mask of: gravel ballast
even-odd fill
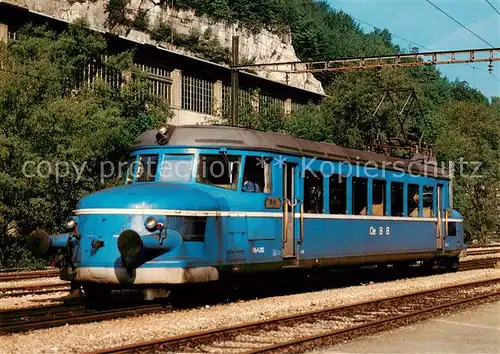
[[[24,334],[4,335],[0,341],[0,353],[74,353],[127,344],[143,340],[151,340],[173,335],[235,324],[243,322],[259,320],[282,315],[313,310],[331,306],[346,305],[358,302],[399,295],[417,291],[434,289],[449,285],[455,285],[500,277],[500,269],[484,269],[387,282],[284,296],[245,301],[162,314],[145,315],[132,318],[39,330]]]
[[[4,293],[4,296],[0,296],[0,310],[9,310],[33,307],[47,306],[55,303],[63,301],[64,297],[68,295],[68,291],[61,291],[48,294],[32,295],[28,295],[16,297],[9,297],[8,293]],[[25,287],[48,286],[52,285],[69,284],[69,282],[61,280],[55,277],[48,278],[44,278],[24,280],[3,282],[0,282],[0,293],[3,293],[2,289],[11,288],[15,288],[21,290]]]

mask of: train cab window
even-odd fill
[[[135,162],[137,163],[136,170],[136,177],[135,182],[151,182],[155,181],[158,164],[158,155],[140,155],[138,160]]]
[[[418,217],[419,215],[419,186],[414,184],[409,184],[408,187],[407,203],[408,209],[408,216],[411,217]]]
[[[237,189],[239,172],[241,161],[241,157],[237,156],[230,156],[226,154],[208,155],[200,155],[197,173],[197,182],[199,183],[211,185],[223,188],[236,190]]]
[[[329,206],[331,214],[347,214],[347,177],[337,174],[331,175],[329,180],[330,186],[330,191]]]
[[[323,208],[323,174],[316,172],[310,171],[306,171],[304,177],[304,209],[305,213],[323,214]]]
[[[373,180],[372,191],[372,215],[380,216],[384,216],[386,212],[386,205],[385,201],[386,197],[386,181],[382,180]]]
[[[367,215],[367,206],[368,202],[367,193],[368,193],[367,186],[368,186],[366,178],[358,177],[352,177],[352,211],[353,215]]]
[[[160,182],[190,182],[193,166],[193,155],[172,155],[165,155],[161,164],[161,169]]]
[[[399,182],[392,182],[391,185],[391,216],[404,216],[404,189],[404,184]]]
[[[260,156],[246,156],[245,161],[243,177],[242,191],[247,192],[256,192],[271,193],[272,189],[271,180],[271,163],[272,159]]]
[[[433,205],[434,199],[434,195],[433,197],[434,191],[434,187],[432,186],[424,186],[423,189],[423,217],[433,217],[433,213],[434,209]]]

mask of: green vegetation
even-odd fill
[[[128,80],[132,62],[132,53],[123,53],[119,55],[108,55],[105,61],[99,62],[107,53],[107,42],[101,37],[97,36],[81,25],[70,26],[67,32],[56,34],[43,28],[26,27],[19,34],[20,40],[12,41],[6,46],[0,42],[0,61],[2,65],[0,72],[0,241],[8,239],[7,235],[15,235],[19,225],[28,230],[33,226],[43,227],[51,231],[59,231],[64,221],[81,197],[91,192],[102,188],[113,181],[100,181],[101,161],[119,161],[126,158],[128,146],[139,133],[169,118],[169,108],[149,95],[147,84],[138,74],[135,80]],[[22,263],[29,258],[23,252],[11,251],[21,246],[9,242],[4,245],[0,260],[3,266]],[[90,80],[83,76],[87,65],[92,62],[103,67],[107,80]],[[59,179],[55,170],[57,162],[70,161],[69,169],[60,164]],[[26,179],[24,172],[36,176]],[[37,166],[42,175],[36,173]]]
[[[330,142],[343,146],[366,150],[375,145],[379,137],[396,137],[400,131],[394,108],[388,103],[381,108],[377,115],[373,114],[387,88],[413,88],[418,96],[423,113],[415,109],[411,111],[405,123],[405,130],[423,138],[425,142],[434,148],[440,166],[448,167],[451,161],[455,166],[455,206],[464,216],[464,225],[467,241],[475,239],[480,241],[499,240],[500,224],[498,213],[500,206],[500,99],[494,97],[491,104],[479,91],[470,88],[465,82],[451,82],[441,77],[436,69],[427,67],[408,70],[400,69],[338,74],[330,78],[330,85],[326,89],[328,95],[320,105],[307,105],[295,111],[286,119],[279,115],[259,115],[249,107],[240,107],[239,120],[242,126],[265,130],[281,131],[305,139]],[[396,102],[400,108],[407,96],[402,96]]]
[[[133,52],[109,56],[106,40],[91,33],[83,25],[74,25],[66,32],[57,34],[42,28],[27,27],[18,35],[21,39],[0,45],[0,220],[0,267],[41,266],[47,262],[35,259],[12,237],[20,229],[28,230],[34,225],[58,232],[65,218],[81,197],[114,182],[102,182],[99,175],[101,160],[119,161],[125,159],[127,147],[139,133],[169,118],[168,108],[149,95],[146,82],[138,75],[130,76]],[[477,177],[456,175],[455,207],[464,214],[467,239],[488,240],[500,236],[499,208],[500,168],[500,98],[488,99],[465,83],[447,81],[434,67],[318,75],[328,95],[320,105],[307,105],[285,118],[277,107],[268,107],[257,114],[249,104],[240,108],[240,125],[265,130],[281,131],[307,139],[332,142],[347,147],[367,149],[381,138],[397,135],[400,129],[393,108],[386,102],[375,115],[375,109],[387,88],[412,88],[416,93],[423,111],[412,110],[404,124],[405,130],[420,136],[435,149],[439,162],[453,161],[457,167],[463,160],[470,163],[464,167],[464,173],[471,174],[476,166],[472,162],[481,162]],[[237,21],[254,32],[264,28],[277,33],[291,33],[294,46],[301,60],[394,53],[402,50],[393,44],[388,30],[378,30],[365,34],[348,14],[331,10],[325,3],[312,0],[269,0],[265,1],[217,0],[176,0],[176,6],[231,23]],[[206,59],[218,62],[228,62],[229,52],[220,47],[209,31],[184,36],[174,33],[168,25],[161,23],[149,30],[154,40],[165,41],[174,36],[174,43],[184,46]],[[130,12],[128,0],[113,0],[108,3],[108,27],[113,28],[121,24],[144,31],[149,21],[147,11]],[[83,76],[84,68],[92,62],[105,68],[104,76],[113,80],[91,79]],[[54,166],[60,161],[70,161],[79,169],[69,168],[67,176],[57,181]],[[24,178],[23,169],[28,160],[34,162],[25,169],[28,174],[42,161],[49,161],[40,168],[45,177]],[[168,1],[156,0],[159,4],[168,5]]]
[[[225,64],[229,64],[230,60],[230,52],[228,48],[221,47],[218,41],[213,36],[210,30],[206,30],[203,35],[193,30],[189,35],[180,34],[173,30],[169,24],[162,22],[158,22],[149,32],[152,40],[158,42],[171,42],[176,46],[184,48],[195,54],[199,57],[216,63]]]

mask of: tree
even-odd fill
[[[478,104],[471,101],[461,101],[448,103],[438,112],[442,124],[436,140],[436,147],[439,160],[446,163],[452,161],[455,165],[455,206],[464,216],[464,226],[467,241],[476,238],[483,242],[500,233],[500,220],[498,216],[500,211],[500,122],[498,114],[492,107],[486,104]]]
[[[72,25],[64,33],[54,33],[43,28],[27,27],[20,32],[20,39],[0,46],[0,59],[3,69],[0,73],[0,236],[4,240],[21,228],[42,227],[50,231],[58,231],[66,218],[82,196],[116,182],[114,179],[102,180],[101,162],[108,161],[116,163],[125,158],[128,146],[139,133],[169,119],[169,108],[149,95],[147,84],[138,72],[135,80],[129,80],[132,69],[132,53],[128,52],[117,55],[109,55],[105,39],[94,34],[83,25]],[[114,80],[102,80],[92,75],[88,76],[89,63],[103,67],[104,77]]]

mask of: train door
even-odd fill
[[[283,217],[282,250],[282,254],[283,258],[290,258],[295,257],[295,212],[297,201],[296,194],[295,177],[297,169],[296,164],[285,163],[283,167]]]
[[[445,227],[445,217],[444,213],[446,212],[444,206],[443,185],[438,183],[437,188],[437,245],[437,249],[445,251],[444,250]]]

